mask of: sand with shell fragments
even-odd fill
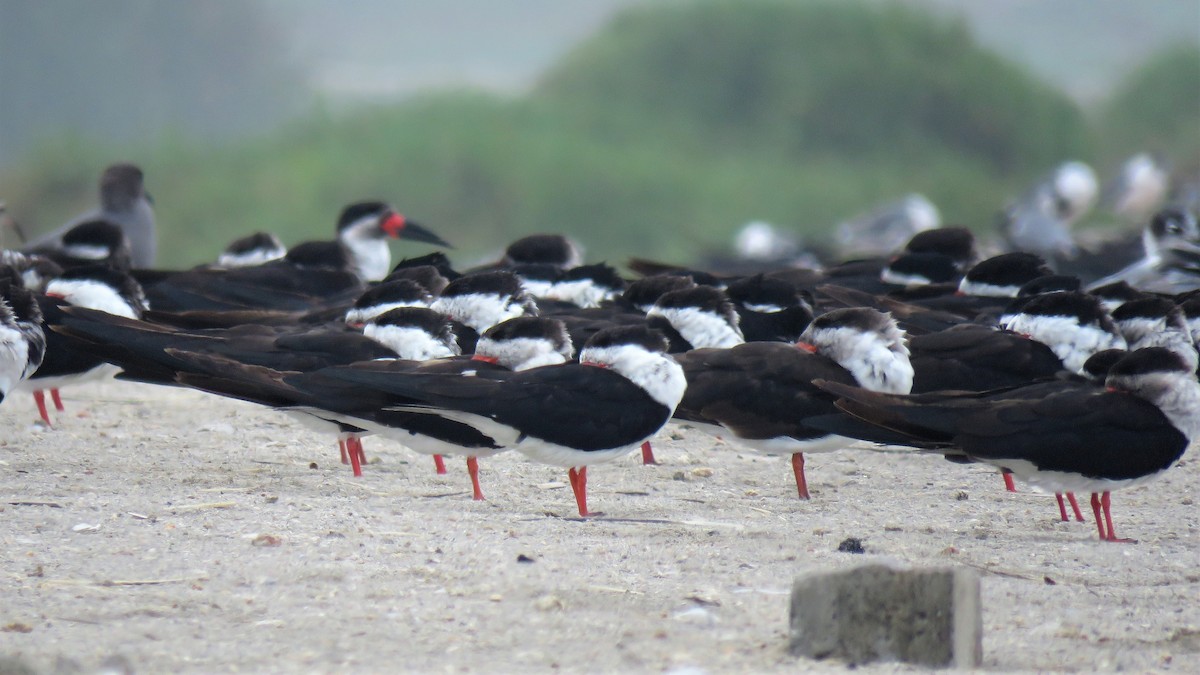
[[[563,472],[508,454],[481,462],[487,502],[472,502],[462,461],[449,461],[449,475],[435,475],[431,461],[382,438],[365,441],[371,463],[360,480],[338,461],[335,445],[272,411],[186,390],[116,383],[69,389],[53,430],[37,424],[31,399],[14,395],[0,407],[0,653],[42,672],[93,672],[105,661],[135,672],[589,672],[762,673],[845,669],[841,663],[798,660],[786,652],[788,593],[795,574],[813,566],[834,568],[874,557],[918,565],[965,565],[980,571],[984,604],[984,669],[1004,671],[1200,671],[1200,528],[1195,517],[1200,468],[1195,449],[1160,481],[1114,495],[1117,533],[1141,540],[1137,545],[1098,543],[1092,522],[1059,523],[1052,496],[1026,491],[1005,494],[999,475],[983,466],[956,466],[936,457],[854,450],[809,457],[810,502],[797,500],[787,460],[748,453],[689,429],[668,428],[655,439],[660,466],[643,467],[635,456],[591,469],[590,500],[603,517],[579,521]],[[867,555],[837,552],[846,537],[861,538]],[[893,664],[857,668],[867,672],[917,669]]]

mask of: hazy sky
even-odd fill
[[[422,0],[265,0],[281,15],[289,17],[297,57],[313,65],[313,82],[323,93],[336,97],[393,97],[431,86],[478,86],[499,91],[520,91],[577,42],[596,31],[619,10],[634,5],[663,3],[671,0],[444,0],[435,3]],[[929,7],[964,17],[982,43],[1026,64],[1085,103],[1098,99],[1120,78],[1158,48],[1172,41],[1200,42],[1200,0],[902,0],[908,4]]]

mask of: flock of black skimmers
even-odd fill
[[[1100,539],[1116,542],[1109,492],[1153,480],[1173,465],[1200,433],[1197,341],[1200,334],[1200,241],[1195,204],[1179,199],[1146,215],[1140,259],[1097,272],[1065,230],[1079,194],[1079,167],[1069,162],[1006,212],[1007,240],[1028,246],[984,257],[973,233],[963,227],[932,227],[890,212],[839,228],[839,237],[858,228],[865,249],[893,239],[899,246],[837,264],[801,266],[792,247],[762,245],[763,224],[755,224],[759,255],[703,270],[641,260],[629,262],[637,278],[625,278],[607,263],[584,264],[578,246],[562,235],[531,235],[509,245],[500,259],[467,271],[456,270],[441,252],[391,263],[389,238],[449,246],[441,237],[381,201],[356,202],[341,210],[333,239],[285,247],[271,234],[258,233],[233,242],[215,263],[181,271],[154,269],[155,229],[139,168],[117,164],[103,172],[100,209],[0,257],[0,401],[18,391],[32,392],[46,426],[52,424],[44,393],[61,412],[60,388],[106,377],[195,389],[269,406],[337,439],[342,460],[359,476],[365,459],[361,438],[377,433],[433,458],[440,473],[444,456],[465,457],[475,499],[483,499],[478,460],[509,449],[567,470],[580,516],[587,517],[587,468],[638,451],[653,464],[652,437],[667,424],[687,425],[765,454],[790,456],[799,498],[810,498],[804,455],[875,444],[996,466],[1011,491],[1016,480],[1057,494],[1060,518],[1084,520],[1074,494],[1088,492]],[[914,213],[912,197],[900,207]]]

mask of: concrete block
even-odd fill
[[[914,569],[878,563],[868,563],[835,570],[816,570],[796,578],[791,595],[789,648],[792,654],[816,659],[835,658],[854,665],[877,661],[900,661],[930,667],[978,668],[982,659],[980,586],[977,574],[968,568],[932,568]]]

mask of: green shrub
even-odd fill
[[[1194,170],[1200,168],[1200,48],[1189,45],[1180,45],[1161,51],[1126,79],[1104,108],[1099,120],[1100,134],[1104,155],[1112,161],[1117,161],[1133,153],[1147,150],[1161,153]]]

